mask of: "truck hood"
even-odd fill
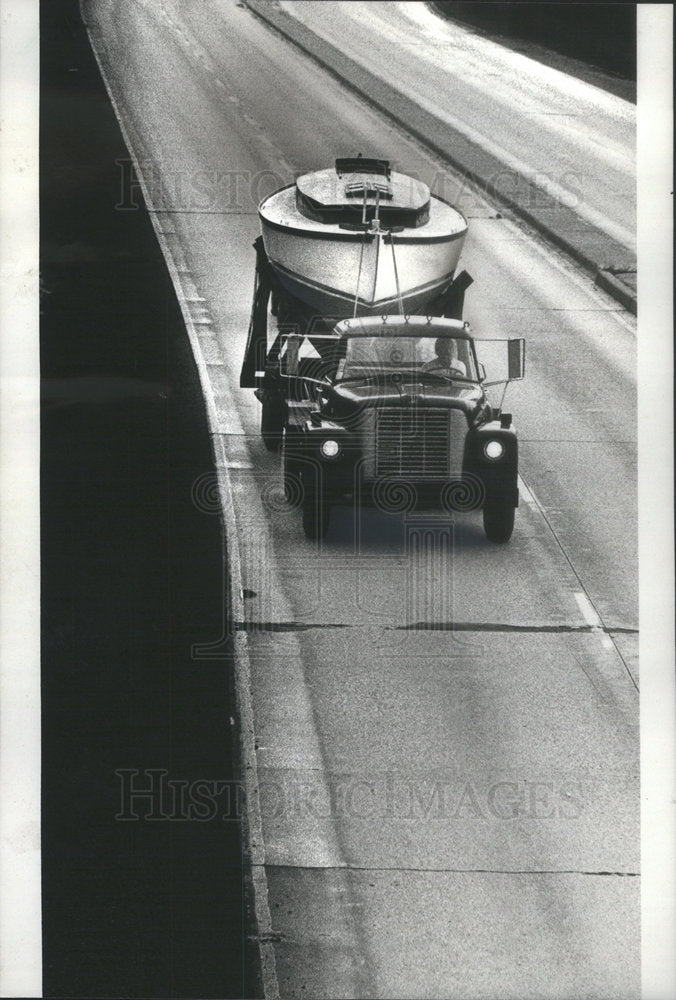
[[[333,386],[329,394],[329,403],[332,414],[339,418],[341,413],[347,413],[370,406],[376,407],[422,406],[460,409],[469,414],[473,413],[478,405],[485,397],[483,390],[478,383],[457,381],[446,384],[435,380],[420,380],[404,379],[396,386],[389,380],[378,382],[359,382],[339,383]]]

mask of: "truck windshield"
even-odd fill
[[[469,340],[459,338],[426,336],[408,337],[399,335],[390,337],[345,337],[344,342],[344,356],[338,366],[337,379],[342,380],[381,374],[396,373],[420,375],[428,372],[454,378],[477,380],[473,354]]]

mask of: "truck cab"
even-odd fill
[[[489,402],[486,388],[524,377],[524,340],[501,340],[506,358],[506,377],[488,383],[468,323],[459,320],[421,316],[382,316],[342,320],[330,332],[307,336],[291,333],[283,336],[266,391],[268,400],[277,396],[277,410],[282,415],[282,471],[287,499],[301,507],[304,532],[311,539],[323,538],[329,527],[332,508],[339,504],[374,505],[384,512],[399,513],[415,508],[455,511],[482,510],[485,534],[493,542],[507,542],[511,536],[518,499],[518,442],[511,416]]]

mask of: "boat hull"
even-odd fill
[[[339,225],[328,225],[304,218],[295,207],[293,185],[265,199],[259,210],[266,254],[281,284],[290,294],[321,315],[339,318],[404,312],[419,313],[450,284],[457,266],[468,224],[460,213],[441,199],[432,197],[429,223],[394,233],[351,231]]]

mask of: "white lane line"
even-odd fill
[[[545,513],[545,509],[532,487],[527,484],[519,473],[518,478],[519,495],[530,508],[541,516],[549,523]],[[553,530],[549,524],[550,530]]]
[[[587,624],[593,628],[602,628],[602,622],[591,602],[585,593],[581,591],[576,591],[574,596],[581,613]]]
[[[615,645],[611,637],[606,631],[602,621],[591,601],[584,591],[574,591],[574,597],[586,624],[590,626],[593,632],[599,636],[602,646],[608,650],[615,649]],[[545,516],[544,508],[532,489],[525,482],[520,474],[518,480],[520,496],[529,508],[540,515]]]
[[[542,509],[540,504],[531,488],[526,484],[520,474],[518,477],[518,485],[520,498],[532,509],[542,514]]]
[[[241,744],[246,822],[243,823],[251,865],[254,910],[263,989],[265,1000],[280,1000],[274,948],[271,941],[272,928],[265,863],[265,853],[259,797],[259,784],[254,736],[254,722],[250,659],[246,633],[240,632],[232,637],[235,651],[236,692],[240,718]],[[107,92],[135,169],[156,235],[164,256],[185,321],[205,401],[216,463],[219,467],[219,476],[225,487],[221,492],[227,537],[236,538],[236,521],[228,471],[219,458],[213,428],[218,428],[218,414],[208,370],[188,303],[198,298],[193,287],[187,297],[179,274],[190,274],[177,266],[167,241],[161,229],[137,155],[128,133],[92,33],[88,30],[89,39]],[[242,578],[238,547],[234,545],[229,548],[227,566],[231,582],[231,613],[236,620],[244,620]]]
[[[593,632],[598,635],[604,648],[609,649],[614,649],[614,644],[611,637],[607,633],[600,617],[587,595],[581,591],[576,591],[574,596],[585,622],[591,627]]]

